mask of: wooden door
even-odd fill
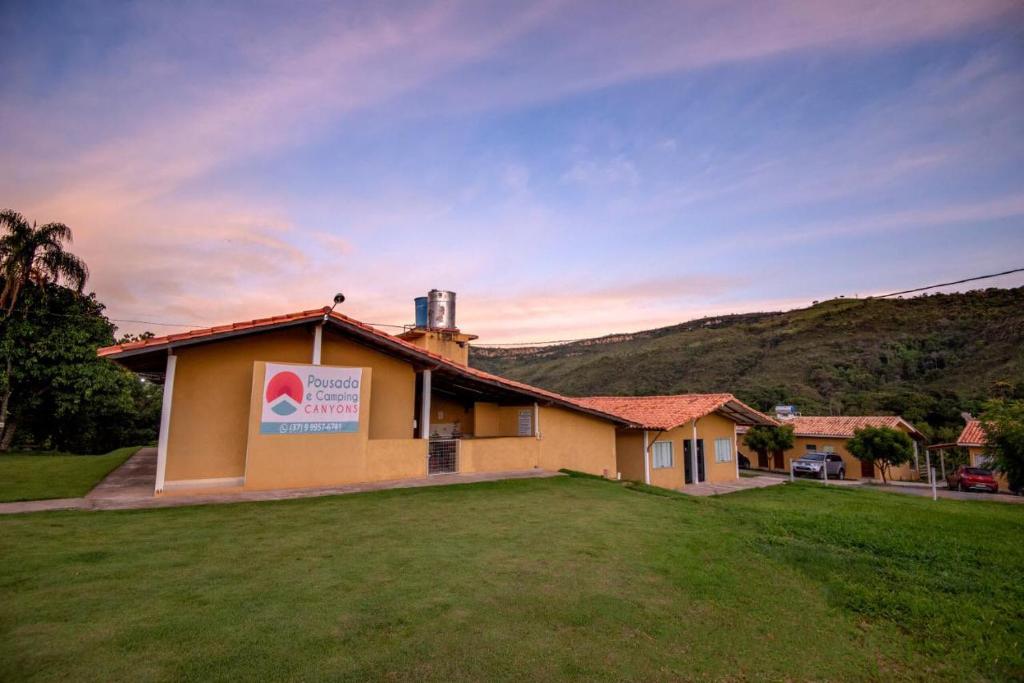
[[[690,484],[694,483],[693,479],[692,462],[692,442],[689,440],[683,440],[683,447],[684,471],[684,484]]]
[[[775,469],[782,470],[785,468],[784,462],[783,451],[774,451],[774,462],[773,466]]]
[[[701,482],[706,481],[704,453],[704,439],[697,439],[697,454],[698,476],[698,481]]]
[[[865,461],[861,461],[861,476],[864,478],[875,478],[875,468],[873,463]]]

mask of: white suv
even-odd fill
[[[845,479],[845,465],[841,457],[835,453],[811,452],[794,461],[792,466],[795,475],[809,475],[823,479],[822,470],[823,465],[827,466],[828,477],[835,479]]]

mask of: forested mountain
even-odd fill
[[[996,396],[1024,397],[1024,288],[981,290],[958,294],[940,294],[903,299],[834,299],[789,312],[755,313],[707,318],[647,331],[603,337],[554,346],[527,348],[472,348],[472,366],[570,395],[641,395],[727,391],[766,411],[778,403],[795,403],[804,414],[903,414],[936,440],[952,439],[962,426],[961,411],[975,411],[983,399]]]

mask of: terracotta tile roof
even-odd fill
[[[194,330],[101,348],[97,352],[98,356],[111,358],[116,361],[120,358],[146,353],[155,353],[178,345],[205,341],[212,342],[220,338],[256,332],[277,327],[312,322],[323,319],[341,328],[362,333],[364,337],[381,345],[399,351],[404,355],[451,373],[472,378],[539,399],[547,400],[573,410],[589,413],[622,424],[628,422],[620,416],[592,407],[581,404],[576,400],[553,392],[485,372],[450,360],[440,355],[421,348],[407,341],[325,307],[283,315]]]
[[[737,400],[732,394],[682,394],[678,395],[635,397],[601,396],[577,398],[576,402],[588,407],[620,416],[641,428],[659,430],[668,430],[717,411],[722,412],[735,421],[748,421],[755,424],[775,424],[774,420]]]
[[[326,314],[330,309],[322,308],[288,314],[187,331],[149,339],[105,347],[98,349],[97,354],[102,357],[119,355],[126,352],[136,351],[150,347],[161,347],[180,342],[236,333],[249,330],[256,331],[262,328],[268,328],[294,322],[311,321]]]
[[[986,446],[986,437],[983,426],[979,420],[969,420],[959,436],[956,443],[957,446],[966,447],[970,446],[981,447]]]
[[[853,436],[855,430],[866,426],[898,428],[903,426],[919,437],[924,437],[910,423],[898,416],[798,416],[782,421],[782,424],[793,424],[795,436],[812,436],[842,438],[849,438]]]

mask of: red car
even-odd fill
[[[976,467],[960,466],[951,474],[947,478],[947,485],[950,490],[956,489],[960,491],[981,490],[993,493],[998,493],[998,484],[990,470]]]

